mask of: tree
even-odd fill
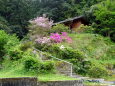
[[[33,16],[32,11],[33,13],[32,8],[33,10],[31,3],[33,1],[29,0],[0,0],[0,6],[1,4],[0,9],[0,15],[5,18],[8,22],[12,30],[12,33],[19,33],[17,34],[21,39],[23,36],[27,31],[25,28],[27,28],[28,22],[32,17],[33,19]],[[17,30],[18,27],[20,30]]]
[[[11,28],[10,28],[8,23],[6,19],[4,17],[0,16],[0,30],[4,30],[9,33],[11,32]]]
[[[114,4],[115,6],[115,1],[109,0],[106,1],[101,3],[97,5],[97,8],[94,12],[94,16],[96,17],[96,21],[98,29],[96,29],[96,32],[102,34],[102,35],[111,37],[112,40],[115,41],[115,19],[114,21],[115,17],[115,8]]]

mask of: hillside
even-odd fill
[[[44,49],[43,51],[45,54],[45,58],[48,58],[52,60],[52,57],[49,56],[55,56],[69,62],[73,63],[74,65],[73,67],[75,72],[78,74],[85,76],[90,73],[88,73],[91,66],[92,65],[87,65],[91,63],[96,64],[101,67],[101,66],[105,68],[111,73],[111,70],[114,70],[115,64],[115,54],[114,52],[115,44],[110,41],[110,39],[102,37],[102,36],[96,34],[82,33],[73,33],[68,35],[72,38],[72,42],[70,43],[63,42],[58,44],[53,44],[51,48],[53,50],[53,54],[49,47],[49,49],[48,49],[45,47],[47,50]],[[30,69],[27,73],[27,70],[25,70],[25,63],[27,59],[27,61],[32,58],[30,56],[28,58],[24,56],[24,58],[22,58],[16,61],[12,61],[8,59],[7,58],[4,62],[3,60],[2,66],[5,67],[1,69],[0,72],[0,77],[17,77],[22,76],[20,77],[27,76],[36,76],[36,74],[41,77],[41,75],[43,75],[39,72],[37,73],[36,69],[34,69],[34,65],[31,71]],[[51,73],[54,74],[54,76],[52,78],[55,76],[56,71],[48,69],[46,69],[48,74],[42,79],[42,78],[39,79],[42,80],[46,80],[50,79],[48,77],[49,75],[48,70],[53,72]],[[60,47],[63,46],[65,48],[71,49],[68,51],[58,48],[56,51],[55,49],[56,47]],[[27,50],[27,52],[33,50],[31,46],[30,48],[28,45],[28,42],[24,48],[28,47],[29,47]],[[75,78],[68,78],[64,76],[63,76],[58,79],[67,79],[71,80]],[[84,64],[85,65],[90,67],[84,67],[83,64],[85,59],[86,62],[88,62],[88,64]],[[79,58],[82,58],[83,57],[84,58],[80,60],[83,62],[79,62]],[[114,80],[114,77],[113,79],[110,75],[111,79],[109,77],[109,80]],[[78,57],[77,58],[76,57],[76,49],[78,53],[77,54]],[[88,76],[97,77],[101,77],[99,76],[94,76],[90,75]],[[27,67],[29,67],[29,64],[32,64],[30,63],[29,62]],[[92,73],[95,73],[95,70],[93,70]],[[28,52],[28,55],[24,54],[27,56],[30,54]],[[43,74],[45,74],[45,70],[44,72]],[[57,77],[58,77],[57,73],[56,76]],[[73,52],[74,55],[72,55]],[[26,53],[25,50],[24,52]],[[83,56],[81,57],[78,56]],[[42,49],[41,47],[40,49]],[[58,53],[57,51],[58,49]],[[103,75],[102,77],[104,77]],[[105,78],[107,78],[106,76]],[[70,56],[71,55],[71,58]],[[56,61],[55,62],[56,64]],[[18,66],[19,65],[21,66]],[[81,69],[78,69],[79,68]]]
[[[115,84],[115,19],[115,0],[10,0],[1,0],[0,3],[0,61],[0,78],[19,77],[37,77],[39,81],[59,81],[78,80],[82,81],[87,84],[92,84],[93,81],[97,84]],[[101,78],[106,80],[104,82],[94,81]]]

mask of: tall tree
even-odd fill
[[[4,17],[8,22],[9,23],[12,30],[12,33],[16,33],[18,36],[22,38],[25,33],[27,32],[25,28],[27,27],[28,21],[29,20],[33,17],[31,3],[33,1],[29,0],[0,0],[0,6],[1,4],[0,9],[0,15]]]
[[[96,26],[97,30],[96,28],[96,32],[102,34],[102,35],[110,37],[114,42],[115,40],[115,8],[114,4],[115,6],[115,1],[113,0],[106,0],[106,1],[96,5],[96,9],[94,10],[94,14],[93,15],[95,16],[95,20],[97,21],[93,21],[97,24]]]

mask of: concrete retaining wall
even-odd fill
[[[28,77],[26,78],[1,78],[0,81],[0,86],[85,86],[81,83],[83,82],[79,80],[63,81],[55,81],[41,82],[37,82],[37,78]]]
[[[37,86],[37,78],[32,78],[28,77],[30,78],[26,77],[28,78],[1,78],[0,81],[0,86]]]
[[[38,82],[38,85],[36,86],[84,86],[82,82],[83,81],[77,80],[74,80],[70,81],[55,81],[43,82]]]

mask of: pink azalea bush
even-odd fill
[[[52,27],[53,23],[53,21],[48,19],[49,18],[47,18],[43,16],[44,17],[38,17],[32,20],[30,20],[30,23],[34,25],[34,27],[39,27],[47,29],[50,29]]]
[[[51,33],[50,37],[45,37],[48,36],[48,32],[51,28],[53,24],[53,22],[54,21],[50,20],[44,16],[42,17],[38,17],[30,21],[31,25],[30,26],[30,30],[28,31],[30,31],[29,35],[30,33],[30,38],[36,42],[36,43],[41,44],[47,44],[52,42],[55,43],[59,43],[64,42],[67,41],[65,42],[71,43],[72,41],[72,39],[68,36],[67,32],[61,32],[61,34],[57,33]]]
[[[69,43],[73,42],[72,41],[72,39],[68,36],[67,32],[62,32],[61,34],[57,33],[51,33],[50,40],[56,43],[60,43],[65,41]]]
[[[50,37],[41,37],[40,39],[40,37],[35,40],[36,43],[39,44],[46,44],[57,43],[66,42],[71,43],[72,41],[72,39],[68,36],[67,32],[62,32],[61,34],[57,33],[51,33]]]
[[[51,28],[53,24],[53,21],[49,19],[44,16],[42,17],[38,17],[34,19],[29,21],[30,22],[29,29],[29,35],[32,40],[35,40],[36,38],[43,37],[48,35],[48,32]]]
[[[51,42],[50,38],[46,37],[42,37],[44,38],[39,38],[35,40],[36,43],[41,44],[49,44]]]

